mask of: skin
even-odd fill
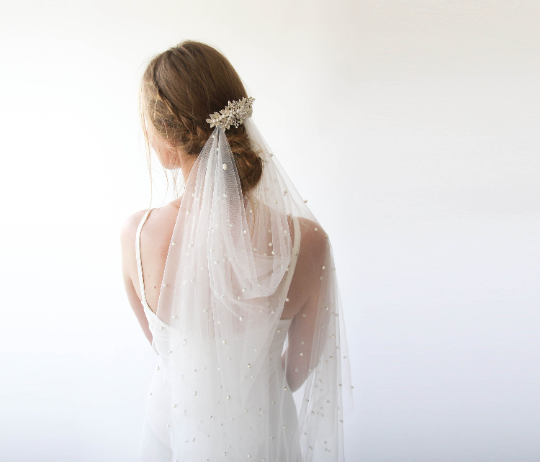
[[[324,230],[317,224],[305,218],[299,218],[302,238],[297,262],[287,297],[291,300],[286,303],[280,319],[293,319],[289,328],[289,346],[282,356],[282,361],[290,388],[293,392],[300,387],[307,377],[310,357],[305,348],[311,345],[314,335],[319,302],[318,298],[321,282],[319,278],[322,274],[321,267],[326,264],[328,249]],[[152,210],[141,232],[141,258],[143,269],[143,276],[147,302],[151,310],[156,312],[168,250],[182,197],[164,206]],[[127,297],[146,338],[152,344],[152,336],[142,304],[136,260],[135,245],[136,229],[147,210],[141,210],[129,216],[121,228],[122,273]],[[149,122],[147,131],[150,144],[156,153],[162,165],[167,169],[180,168],[186,181],[196,159],[196,155],[189,155],[180,148],[173,147],[164,139],[157,135]],[[294,226],[289,219],[291,234],[294,235]]]

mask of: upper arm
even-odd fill
[[[135,248],[135,237],[138,226],[141,220],[144,215],[145,211],[139,211],[128,217],[122,226],[120,235],[121,249],[122,273],[125,281],[126,279],[134,280],[137,275],[137,268]]]
[[[122,276],[128,300],[141,326],[146,337],[151,341],[151,335],[141,301],[140,296],[140,290],[137,290],[139,283],[136,257],[135,240],[137,229],[140,222],[146,211],[143,210],[132,215],[125,221],[121,229],[120,237],[121,245]]]
[[[319,299],[325,292],[323,285],[326,281],[325,274],[330,269],[326,266],[329,255],[329,248],[326,233],[318,224],[305,219],[302,232],[301,249],[294,275],[298,278],[297,285],[299,292],[297,296],[302,297],[303,303],[298,312],[294,317],[288,332],[287,371],[287,379],[289,384],[294,391],[304,382],[308,375],[308,371],[311,358],[310,353],[317,350],[322,351],[313,344],[315,337],[317,323],[321,321],[321,314],[327,313],[320,307],[326,301]]]

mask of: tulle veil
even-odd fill
[[[166,454],[162,460],[181,461],[258,461],[301,462],[344,461],[343,422],[353,408],[350,366],[343,314],[330,239],[288,177],[258,130],[252,118],[244,121],[251,145],[263,159],[263,175],[256,187],[244,194],[224,127],[216,126],[196,160],[184,186],[181,203],[169,249],[156,314],[146,310],[157,355],[146,406],[147,429],[153,435],[143,452],[147,454]],[[308,301],[291,321],[281,319],[285,304],[296,302],[301,295]],[[287,333],[281,349],[272,351],[283,328]],[[310,287],[310,294],[304,294],[297,287]],[[297,277],[296,290],[291,292],[291,281]]]

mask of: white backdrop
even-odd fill
[[[120,270],[119,231],[126,216],[149,205],[149,185],[137,116],[136,89],[143,66],[152,55],[185,39],[201,40],[220,49],[238,70],[255,102],[254,121],[332,239],[348,330],[357,408],[344,427],[348,462],[536,462],[540,460],[539,247],[540,4],[535,1],[302,1],[94,1],[1,1],[0,25],[2,161],[0,183],[2,202],[1,241],[2,320],[1,325],[0,461],[127,462],[135,459],[142,422],[150,350],[124,296]],[[157,198],[163,198],[162,178],[156,165]],[[340,209],[329,205],[346,197]]]

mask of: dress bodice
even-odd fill
[[[144,311],[149,323],[149,327],[153,335],[153,347],[158,354],[164,355],[167,353],[166,349],[170,343],[170,335],[175,331],[173,327],[165,323],[149,308],[147,304],[144,304]],[[280,319],[277,324],[277,328],[269,348],[268,354],[270,359],[269,362],[270,365],[275,364],[275,361],[279,360],[283,350],[283,346],[287,336],[289,328],[292,322],[292,319]]]
[[[214,447],[232,448],[229,433],[246,435],[246,445],[250,441],[260,450],[258,459],[265,457],[269,460],[285,460],[288,451],[296,445],[297,411],[282,362],[283,351],[292,319],[273,319],[273,322],[251,323],[248,329],[238,330],[239,335],[227,337],[227,349],[222,343],[219,330],[194,329],[182,323],[168,324],[149,308],[145,297],[140,250],[140,233],[148,212],[137,229],[136,251],[142,303],[152,336],[152,346],[158,355],[148,395],[144,446],[150,455],[143,462],[169,462],[177,457],[181,460],[195,460],[194,454],[201,455],[197,460],[207,460]],[[294,235],[290,264],[272,306],[277,313],[282,311],[297,261],[300,241],[298,217],[293,217]],[[248,334],[250,339],[267,339],[256,354],[259,360],[257,368],[245,368],[252,343],[245,341]],[[182,452],[173,459],[171,450],[177,438],[189,444],[174,446]],[[240,382],[244,388],[251,379],[253,384],[246,395],[236,389]],[[218,354],[225,354],[224,361],[217,367],[214,361]],[[170,423],[173,419],[176,423],[173,433]],[[220,454],[225,461],[226,450]],[[199,308],[206,313],[206,305]],[[191,322],[191,315],[185,319]]]

